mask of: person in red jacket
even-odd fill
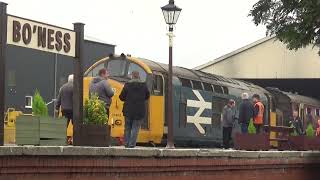
[[[257,94],[255,94],[251,97],[253,98],[254,106],[254,115],[253,122],[256,128],[256,132],[258,135],[261,131],[263,125],[264,113],[264,106],[261,102],[260,100],[260,96]]]

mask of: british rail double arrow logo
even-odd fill
[[[193,116],[187,116],[187,123],[191,123],[195,125],[195,126],[201,134],[205,134],[205,131],[201,124],[205,124],[210,125],[211,123],[211,117],[201,117],[201,115],[205,109],[211,109],[212,107],[212,103],[210,102],[206,102],[201,95],[198,90],[193,90],[193,92],[198,99],[198,101],[194,100],[187,100],[187,107],[192,107],[199,108],[195,115]]]

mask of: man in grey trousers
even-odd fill
[[[223,133],[223,147],[227,149],[230,148],[230,144],[232,132],[232,130],[235,120],[235,111],[234,109],[235,105],[235,101],[232,99],[231,98],[228,102],[228,103],[224,108],[222,113],[222,117]]]

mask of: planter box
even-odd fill
[[[40,143],[40,130],[39,117],[30,115],[21,115],[17,117],[16,122],[16,144],[19,145],[39,145]]]
[[[45,145],[49,146],[52,145],[59,146],[66,145],[67,129],[67,120],[64,118],[43,117],[42,117],[40,117],[40,145]]]
[[[108,147],[110,144],[110,139],[111,127],[108,125],[100,125],[88,124],[84,124],[80,126],[80,135],[79,146],[85,146],[104,147]]]
[[[235,136],[235,146],[234,144],[235,149],[248,150],[269,150],[270,147],[269,136],[268,134],[245,134],[237,133]]]
[[[320,137],[316,137],[300,136],[290,136],[289,139],[290,149],[295,150],[299,150],[303,151],[304,150],[320,150]]]

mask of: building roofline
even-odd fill
[[[250,44],[240,48],[236,50],[224,55],[206,63],[202,65],[198,66],[192,69],[199,70],[200,70],[207,67],[222,61],[228,58],[238,54],[242,52],[247,50],[256,46],[272,39],[276,37],[275,35],[271,35],[273,36],[268,36],[258,40]]]
[[[84,39],[86,41],[87,41],[100,44],[104,45],[115,46],[116,46],[116,45],[108,43],[102,40],[89,36],[85,36]]]

